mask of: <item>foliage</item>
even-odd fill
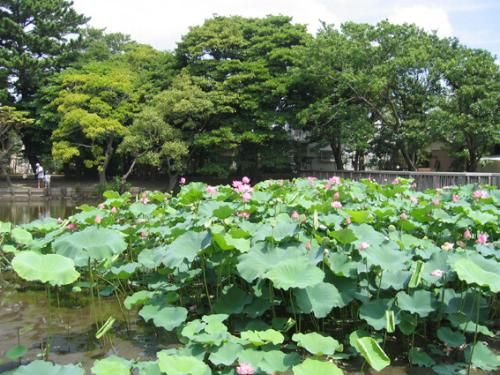
[[[369,180],[358,182],[334,180],[299,179],[292,181],[265,181],[251,187],[246,178],[229,186],[210,187],[199,182],[183,186],[177,196],[152,191],[132,200],[131,194],[104,193],[105,201],[97,207],[87,206],[63,223],[50,226],[37,222],[24,226],[0,225],[4,257],[21,277],[30,280],[53,281],[38,275],[39,269],[18,268],[19,258],[28,262],[35,254],[42,259],[57,256],[74,265],[81,278],[91,277],[89,292],[93,297],[95,288],[110,286],[119,294],[129,294],[124,303],[127,309],[139,304],[139,316],[163,331],[175,331],[182,345],[158,352],[158,361],[145,364],[115,357],[95,362],[94,373],[122,368],[125,373],[134,367],[152,366],[151,371],[171,373],[224,373],[237,367],[254,373],[293,372],[341,373],[344,359],[361,356],[377,371],[389,365],[392,359],[385,349],[389,336],[414,365],[431,367],[440,373],[452,366],[465,368],[461,354],[465,347],[465,362],[489,372],[498,366],[498,358],[482,341],[493,335],[491,317],[498,313],[498,305],[492,302],[498,291],[496,276],[499,272],[498,224],[500,217],[500,194],[498,190],[470,185],[420,193],[412,189],[409,180],[398,180],[384,187]],[[413,338],[419,335],[419,347]]]

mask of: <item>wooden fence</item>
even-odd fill
[[[447,186],[457,185],[476,184],[491,185],[500,188],[500,173],[480,173],[458,172],[425,172],[403,171],[358,171],[345,170],[341,171],[326,172],[320,171],[303,171],[299,172],[299,177],[305,177],[310,176],[322,179],[326,179],[333,176],[337,176],[354,180],[369,178],[373,179],[381,184],[390,183],[397,177],[404,178],[410,178],[415,181],[418,190],[424,190],[430,188],[441,188]]]

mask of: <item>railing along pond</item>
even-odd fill
[[[337,176],[354,180],[358,180],[366,178],[371,178],[381,184],[390,183],[397,177],[406,178],[411,178],[415,181],[418,190],[424,190],[430,188],[440,188],[453,185],[480,184],[491,185],[500,188],[500,173],[480,173],[458,172],[428,172],[406,171],[391,171],[375,170],[363,171],[340,170],[331,172],[319,171],[300,171],[298,176],[305,177],[310,176],[322,179],[326,179],[333,176]]]

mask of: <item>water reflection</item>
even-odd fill
[[[10,202],[0,202],[0,221],[8,221],[17,224],[25,224],[37,219],[42,219],[50,217],[57,218],[64,218],[74,214],[76,211],[76,206],[82,203],[71,200],[44,200],[42,201]]]

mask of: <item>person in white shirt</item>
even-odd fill
[[[49,171],[47,170],[44,175],[44,184],[46,189],[50,188],[50,184],[51,176]]]
[[[38,188],[41,188],[44,180],[44,170],[42,166],[38,163],[36,163],[35,175],[37,180]]]

